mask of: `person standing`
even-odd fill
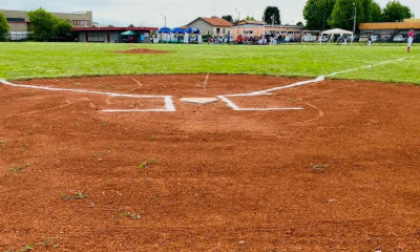
[[[410,52],[411,51],[411,47],[414,39],[414,30],[413,28],[409,31],[408,35],[408,39],[407,52]]]

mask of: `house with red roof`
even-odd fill
[[[197,27],[201,32],[202,36],[209,35],[219,37],[224,37],[228,35],[232,36],[232,30],[233,24],[230,22],[224,19],[215,17],[208,18],[204,17],[198,17],[198,18],[186,25],[189,27]]]

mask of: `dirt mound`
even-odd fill
[[[115,53],[132,54],[165,54],[170,53],[169,51],[159,50],[155,50],[143,48],[136,48],[138,49],[134,49],[122,51],[115,51]]]

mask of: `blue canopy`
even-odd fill
[[[201,33],[199,29],[195,27],[189,27],[185,32],[185,33],[192,34],[200,35]]]
[[[185,33],[185,29],[181,28],[173,28],[171,32],[175,34],[184,34]]]
[[[158,32],[159,34],[164,33],[171,33],[171,29],[167,27],[163,27],[159,29]]]

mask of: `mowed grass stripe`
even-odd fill
[[[134,74],[191,74],[202,73],[225,74],[244,74],[307,77],[314,77],[344,70],[410,56],[415,56],[404,62],[397,62],[368,69],[338,75],[334,78],[357,79],[420,84],[420,80],[417,69],[420,64],[420,51],[415,45],[411,54],[406,53],[404,44],[397,46],[380,46],[350,45],[346,46],[330,45],[295,45],[257,46],[200,45],[137,44],[131,46],[126,44],[72,43],[42,43],[26,42],[24,43],[0,43],[0,78],[12,80],[17,79],[48,78],[59,77]],[[136,48],[144,48],[170,51],[170,54],[119,54],[114,51],[129,50]]]

